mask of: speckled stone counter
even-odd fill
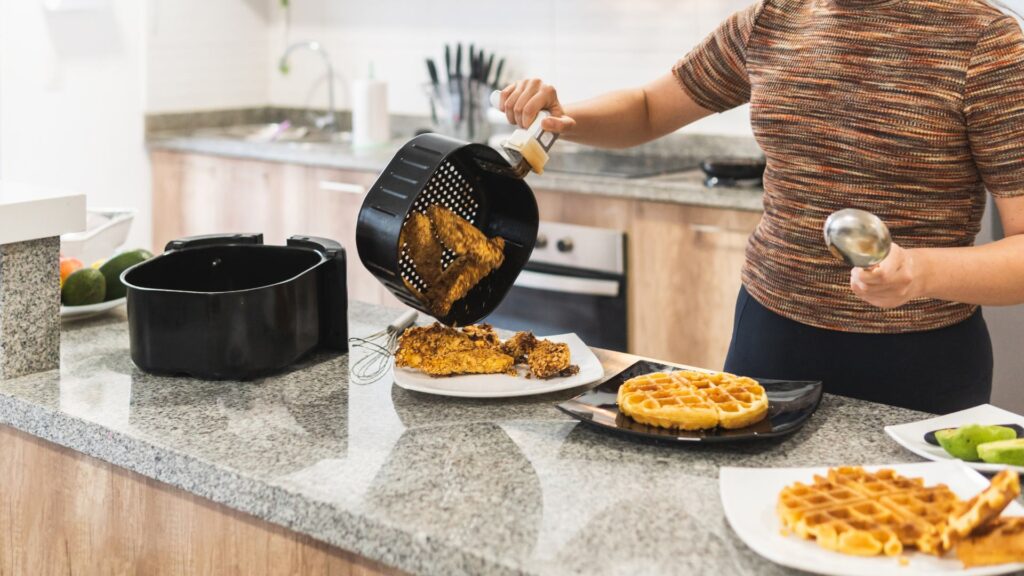
[[[445,399],[409,392],[392,385],[390,375],[370,385],[349,385],[348,355],[316,355],[286,374],[245,383],[155,377],[136,370],[129,357],[127,328],[122,314],[64,326],[61,370],[0,381],[0,422],[401,570],[427,574],[784,574],[788,571],[759,558],[736,538],[724,519],[717,486],[719,466],[796,466],[909,462],[918,459],[885,437],[882,426],[922,418],[922,414],[828,395],[804,429],[784,440],[728,446],[679,448],[640,443],[597,432],[566,417],[552,404],[577,394],[578,390],[538,397],[499,401]],[[353,302],[350,311],[351,334],[367,335],[394,319],[400,312]],[[622,354],[600,353],[608,375],[636,360]]]
[[[157,133],[150,136],[148,144],[151,149],[289,163],[359,171],[380,172],[405,141],[400,139],[380,148],[358,151],[343,143],[305,142],[256,142],[229,136],[217,129]],[[549,171],[543,175],[530,175],[527,180],[534,188],[565,192],[751,211],[761,211],[763,191],[759,188],[722,188],[710,189],[704,186],[702,173],[697,169],[662,176],[643,178],[623,178],[572,174]],[[710,138],[691,139],[679,145],[698,156],[723,153],[722,144]],[[749,146],[743,146],[742,154],[750,154]]]

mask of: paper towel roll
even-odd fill
[[[352,84],[351,100],[352,104],[352,130],[353,146],[361,148],[381,145],[387,143],[390,139],[390,131],[387,98],[387,83],[381,80],[365,79],[357,79]]]

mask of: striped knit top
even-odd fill
[[[981,0],[762,0],[735,14],[673,67],[682,87],[702,107],[719,112],[750,101],[753,132],[767,159],[763,217],[748,243],[742,279],[750,294],[764,306],[785,317],[817,327],[851,332],[894,333],[935,329],[966,320],[974,311],[974,305],[920,298],[894,309],[879,309],[855,297],[849,285],[850,269],[827,251],[821,231],[826,217],[835,210],[852,207],[871,211],[887,223],[895,241],[905,248],[970,246],[975,240],[985,205],[985,189],[997,196],[1024,195],[1024,37],[1017,22]]]

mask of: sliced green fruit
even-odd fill
[[[106,290],[106,281],[103,273],[91,268],[82,268],[73,273],[66,279],[61,292],[62,303],[68,306],[79,306],[99,303],[104,301]]]
[[[1011,428],[1001,426],[981,425],[973,424],[954,429],[939,430],[935,433],[937,441],[952,457],[967,461],[979,461],[978,446],[988,443],[1016,438],[1016,431]]]
[[[978,446],[978,453],[981,459],[988,463],[1024,466],[1024,438],[988,442]]]
[[[154,256],[149,251],[140,249],[122,253],[115,256],[100,266],[99,270],[106,279],[106,300],[112,300],[124,297],[126,293],[126,289],[120,279],[121,274],[127,269],[148,259]]]

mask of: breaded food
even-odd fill
[[[396,366],[418,369],[432,376],[449,376],[463,374],[481,374],[514,373],[514,359],[500,351],[498,337],[489,325],[482,325],[462,330],[435,323],[431,326],[409,328],[400,336],[395,358]]]
[[[484,278],[504,263],[504,238],[489,238],[472,224],[444,207],[434,205],[427,208],[426,214],[413,212],[403,226],[400,236],[400,245],[412,260],[416,273],[426,286],[422,291],[416,284],[403,277],[404,285],[427,306],[432,314],[440,318],[448,315],[455,302],[463,298]],[[446,267],[442,266],[445,247],[456,256]]]
[[[456,259],[442,272],[440,279],[427,290],[426,298],[432,313],[438,317],[447,316],[455,302],[463,298],[485,277],[493,271],[494,267],[484,264],[467,254]]]
[[[666,428],[676,428],[684,430],[708,429],[718,427],[733,429],[749,426],[763,420],[767,414],[768,402],[765,389],[752,379],[719,372],[709,373],[687,370],[668,373],[659,372],[638,376],[623,383],[618,390],[617,402],[622,413],[641,423]]]
[[[538,341],[534,334],[528,331],[520,331],[500,345],[502,351],[514,357],[517,363],[525,363],[528,355],[534,348]]]
[[[503,259],[504,240],[500,238],[489,239],[484,233],[471,223],[451,211],[439,205],[433,205],[427,208],[427,213],[434,227],[437,237],[443,245],[459,256],[472,255],[483,265],[497,268]]]
[[[531,376],[543,379],[547,379],[562,376],[567,376],[577,373],[579,368],[570,364],[570,352],[568,344],[551,342],[547,340],[538,340],[527,356],[527,363],[529,367]]]
[[[957,543],[956,554],[966,568],[989,565],[1018,562],[1024,562],[1024,517],[1000,517],[977,529],[965,539]]]
[[[1018,472],[1008,469],[1000,472],[992,478],[990,486],[967,502],[962,504],[950,517],[948,524],[942,536],[943,547],[948,550],[958,541],[968,536],[980,527],[985,525],[1000,515],[1005,508],[1016,498],[1021,494],[1021,489]]]
[[[567,344],[538,340],[531,332],[520,332],[503,343],[491,325],[485,324],[469,326],[460,329],[446,326],[436,322],[432,326],[408,328],[400,337],[395,357],[396,366],[416,369],[433,376],[451,376],[465,374],[503,374],[517,375],[516,364],[527,364],[528,377],[547,378],[571,376],[579,372],[579,367],[570,363],[570,351]]]
[[[400,246],[407,251],[412,261],[418,276],[425,282],[427,286],[431,286],[438,282],[442,272],[442,246],[434,237],[433,226],[429,218],[423,213],[413,212],[403,226],[400,235]]]

